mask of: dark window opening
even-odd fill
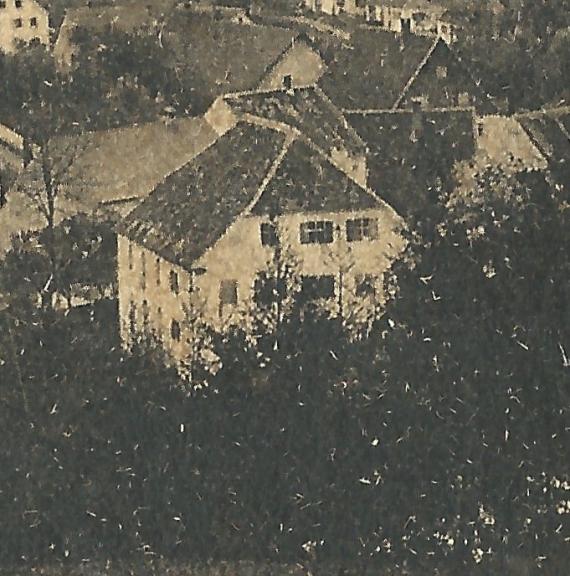
[[[284,76],[283,77],[283,87],[288,90],[290,90],[292,87],[292,75],[286,75]]]
[[[131,335],[135,335],[134,334],[136,330],[136,307],[135,303],[131,301],[130,303],[129,312],[129,330]]]
[[[133,270],[133,245],[130,243],[129,242],[128,249],[128,266],[129,270]]]
[[[161,262],[159,257],[156,257],[155,262],[156,285],[159,286],[161,285]]]
[[[321,299],[330,299],[334,298],[334,277],[331,275],[325,275],[321,276],[302,276],[302,290],[303,300],[310,301]]]
[[[273,303],[283,299],[286,294],[286,283],[284,279],[269,276],[265,273],[260,273],[257,277],[254,283],[254,302],[260,307],[270,307]]]
[[[238,285],[236,280],[223,280],[220,284],[219,297],[220,301],[220,305],[236,305],[238,301]]]
[[[18,18],[14,20],[14,26],[17,28],[21,28],[23,24],[22,23],[22,19],[20,18]]]
[[[146,290],[146,256],[145,252],[141,252],[141,269],[140,286],[142,290]]]
[[[144,331],[147,332],[149,328],[149,305],[147,300],[144,300],[142,304],[143,324]]]
[[[173,293],[178,294],[179,292],[179,279],[178,275],[176,271],[171,270],[170,273],[169,280],[170,278],[170,288]]]
[[[23,4],[22,0],[15,0],[15,7],[18,8],[22,8],[22,2]]]
[[[359,218],[355,219],[347,220],[346,227],[347,241],[349,242],[367,240],[373,240],[377,238],[378,232],[376,219],[368,218]]]
[[[309,221],[300,224],[300,242],[303,244],[320,243],[318,244],[333,243],[333,225],[332,221]]]
[[[38,26],[38,22],[36,17],[32,17],[31,19],[30,17],[30,26],[34,28],[36,28]]]
[[[6,0],[0,0],[0,9],[6,8]]]
[[[269,223],[261,223],[260,228],[261,245],[265,246],[278,246],[278,237],[277,226],[273,223]]]
[[[171,338],[175,341],[180,341],[181,335],[181,330],[180,325],[178,321],[173,319],[171,322]]]

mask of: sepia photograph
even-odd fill
[[[570,574],[570,0],[0,0],[0,576],[566,576]]]

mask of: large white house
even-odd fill
[[[0,52],[13,53],[21,46],[34,43],[49,45],[50,40],[48,11],[35,0],[0,0]]]
[[[220,137],[211,146],[159,185],[149,197],[126,217],[118,237],[118,270],[121,334],[126,346],[146,333],[155,335],[174,359],[185,361],[192,339],[190,312],[198,310],[202,321],[216,329],[243,322],[255,311],[264,283],[276,280],[276,255],[294,271],[293,276],[304,301],[315,301],[332,313],[347,316],[365,315],[382,302],[383,274],[403,246],[400,215],[362,181],[359,154],[365,146],[338,111],[317,91],[310,88],[236,95],[226,98],[227,114],[213,114]]]

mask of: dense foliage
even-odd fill
[[[0,422],[2,436],[0,564],[119,559],[167,558],[174,561],[216,559],[301,562],[315,570],[331,561],[364,570],[393,567],[412,573],[499,573],[510,574],[561,573],[567,544],[569,476],[566,457],[570,374],[568,213],[542,179],[527,186],[490,173],[469,198],[456,198],[435,231],[417,222],[405,258],[395,266],[393,299],[369,336],[349,337],[340,321],[328,319],[295,305],[273,331],[258,326],[256,347],[250,337],[235,331],[215,340],[223,367],[199,388],[186,387],[145,348],[126,356],[119,350],[114,317],[76,310],[64,315],[14,306],[2,313],[0,337]]]

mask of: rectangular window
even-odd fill
[[[161,261],[159,257],[155,257],[155,269],[156,285],[159,286],[161,285]]]
[[[6,0],[0,0],[0,9],[6,8]]]
[[[437,78],[442,79],[448,78],[447,77],[447,73],[448,71],[446,66],[437,66],[436,69],[436,74]]]
[[[174,319],[172,319],[171,324],[171,336],[172,340],[176,341],[180,341],[181,335],[181,330],[180,325],[178,321]]]
[[[134,335],[136,330],[136,305],[135,303],[131,301],[130,303],[129,310],[129,330],[131,335]]]
[[[346,233],[348,242],[367,240],[372,240],[376,239],[378,234],[377,225],[377,219],[373,218],[359,218],[355,219],[349,219],[346,223]]]
[[[471,102],[470,96],[467,92],[463,92],[459,94],[458,99],[458,105],[462,107],[466,107],[470,106]]]
[[[149,328],[149,305],[147,300],[144,300],[142,304],[143,326],[145,333],[148,332]]]
[[[30,27],[35,28],[37,28],[38,24],[37,18],[36,17],[32,17],[31,19],[30,17]]]
[[[173,293],[178,294],[179,292],[179,278],[177,272],[171,269],[169,277],[170,283],[170,288]]]
[[[302,285],[301,283],[303,299],[307,301],[311,301],[321,299],[332,299],[334,296],[334,277],[331,275],[324,275],[322,276],[302,276]]]
[[[308,221],[300,224],[300,242],[303,244],[312,244],[316,243],[320,244],[324,244],[333,242],[333,221]]]
[[[220,282],[220,288],[219,295],[220,305],[236,305],[238,301],[238,284],[236,280],[224,280]]]
[[[374,297],[376,294],[376,278],[369,274],[361,274],[356,276],[356,295],[359,297]]]
[[[259,307],[263,308],[270,307],[273,303],[283,299],[286,294],[286,283],[285,279],[271,276],[264,272],[258,274],[254,283],[254,293],[253,295],[254,301]]]
[[[274,223],[266,222],[260,224],[260,230],[261,244],[264,246],[278,246],[278,238],[277,227]]]
[[[133,270],[133,247],[132,243],[129,242],[128,247],[128,266],[129,270]]]
[[[15,28],[22,28],[23,25],[22,20],[21,18],[17,18],[14,20],[14,24]]]
[[[15,7],[18,8],[22,8],[22,0],[15,0]]]

